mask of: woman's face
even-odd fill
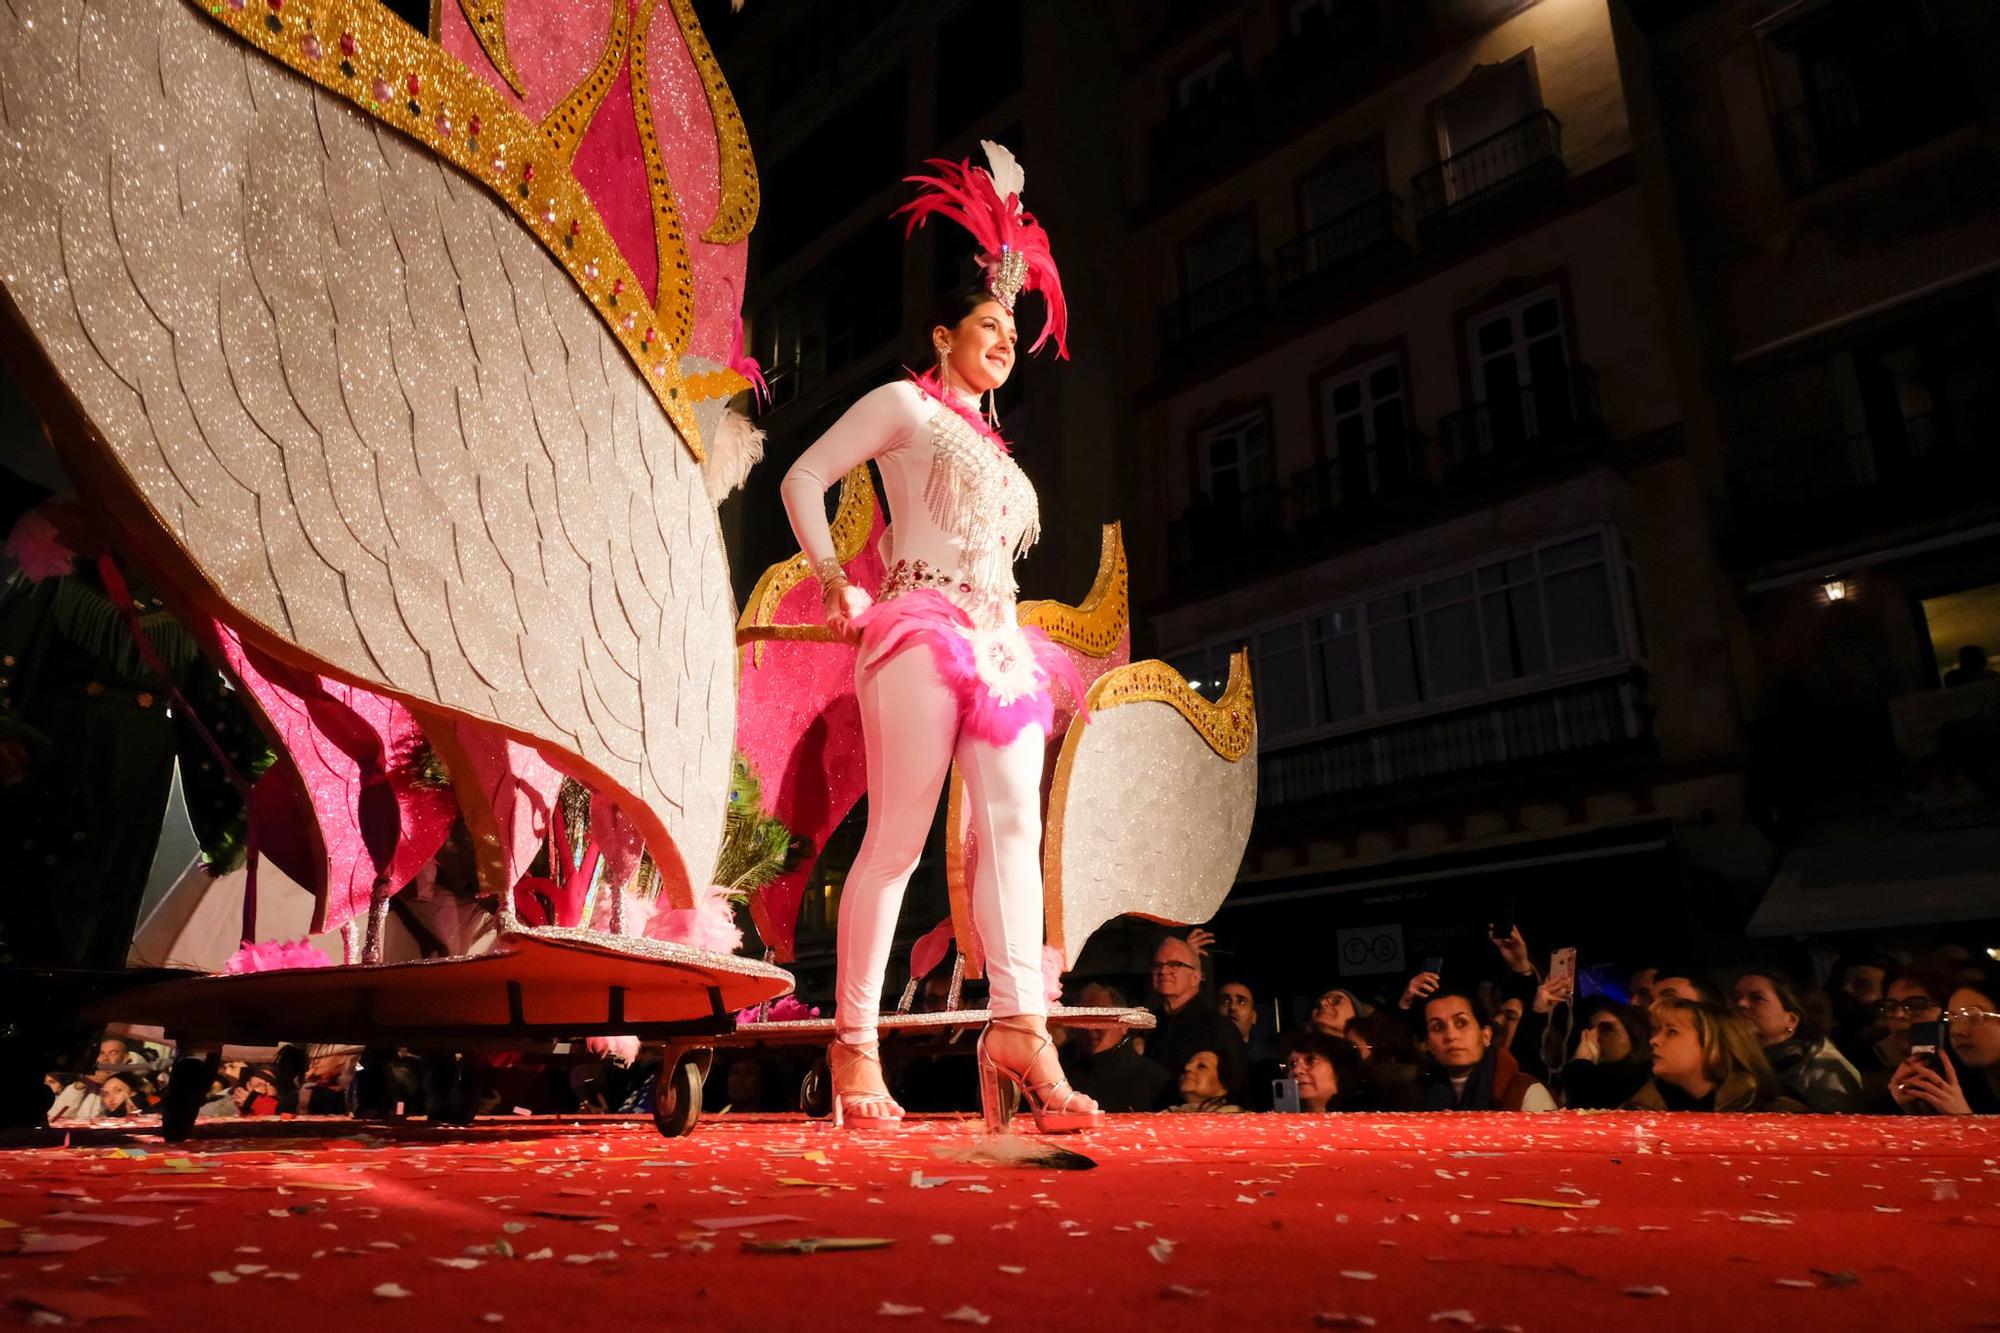
[[[1632,1041],[1623,1024],[1609,1012],[1600,1012],[1591,1021],[1589,1029],[1596,1033],[1600,1060],[1604,1062],[1617,1062],[1629,1059],[1632,1054]]]
[[[100,1086],[99,1097],[104,1113],[112,1115],[120,1115],[131,1109],[130,1089],[121,1079],[114,1077],[108,1079]]]
[[[1431,1056],[1442,1067],[1453,1072],[1469,1070],[1482,1060],[1492,1037],[1491,1027],[1481,1025],[1466,1000],[1461,995],[1432,1000],[1426,1007],[1426,1043]]]
[[[1324,1035],[1343,1036],[1348,1025],[1357,1014],[1352,1001],[1345,992],[1335,990],[1322,995],[1317,1002],[1310,1020],[1310,1026]]]
[[[1309,1109],[1321,1110],[1339,1092],[1337,1076],[1333,1066],[1324,1056],[1308,1052],[1296,1052],[1290,1056],[1288,1072],[1297,1085],[1301,1104]]]
[[[976,307],[950,329],[940,325],[933,329],[933,345],[945,351],[950,371],[951,386],[981,394],[1005,384],[1013,368],[1017,335],[1014,319],[998,302],[989,300]]]
[[[1684,1014],[1669,1011],[1661,1014],[1651,1041],[1653,1077],[1663,1081],[1685,1086],[1705,1078],[1703,1056],[1699,1036],[1690,1020]]]
[[[1788,1040],[1797,1030],[1798,1016],[1787,1012],[1779,1001],[1769,978],[1755,974],[1748,974],[1738,979],[1732,993],[1732,1003],[1735,1011],[1755,1028],[1763,1045],[1770,1046]]]
[[[2000,1066],[2000,1016],[2000,998],[1969,987],[1960,987],[1952,993],[1947,1006],[1949,1041],[1959,1058],[1968,1068],[1985,1070]]]
[[[1892,1034],[1906,1034],[1914,1021],[1935,1021],[1940,1015],[1941,1006],[1937,997],[1930,995],[1924,983],[1914,978],[1904,977],[1890,983],[1878,1012],[1883,1029]]]
[[[1191,1103],[1208,1100],[1226,1094],[1219,1076],[1219,1062],[1215,1053],[1210,1051],[1198,1051],[1185,1064],[1178,1087],[1185,1100]]]

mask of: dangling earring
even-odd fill
[[[947,348],[939,343],[936,347],[937,357],[937,377],[939,385],[941,391],[949,391],[950,383],[947,359]]]
[[[984,414],[987,421],[994,429],[998,430],[999,422],[997,412],[997,396],[995,390],[989,389],[985,395]]]

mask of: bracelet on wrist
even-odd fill
[[[820,584],[823,595],[830,595],[849,583],[841,562],[835,557],[827,557],[813,562],[813,571]]]

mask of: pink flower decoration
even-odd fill
[[[48,578],[66,576],[71,572],[76,554],[63,540],[55,524],[38,508],[21,515],[5,544],[6,553],[17,562],[22,572],[28,579],[38,582]]]
[[[1052,946],[1045,944],[1042,953],[1043,970],[1046,1000],[1052,1005],[1060,1003],[1062,996],[1062,975],[1065,969],[1062,954]]]
[[[635,1064],[639,1057],[640,1043],[636,1036],[627,1035],[623,1036],[594,1036],[585,1039],[587,1052],[600,1058],[609,1058],[628,1066]]]
[[[691,910],[664,909],[656,912],[646,926],[647,937],[720,953],[734,953],[743,943],[742,932],[736,923],[727,888],[717,884],[698,890],[696,907]]]
[[[331,966],[331,961],[306,939],[288,941],[269,941],[245,944],[225,963],[224,974],[233,975],[267,971]]]
[[[817,1007],[808,1007],[795,996],[787,995],[773,1002],[767,1014],[760,1015],[758,1007],[752,1006],[736,1013],[736,1024],[741,1025],[764,1021],[801,1021],[820,1017],[822,1011]]]

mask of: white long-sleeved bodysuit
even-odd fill
[[[905,888],[919,860],[951,762],[956,759],[963,777],[978,855],[972,897],[974,923],[987,964],[992,1012],[999,1017],[1045,1014],[1039,796],[1046,734],[1038,724],[1025,726],[1003,745],[964,732],[959,695],[942,679],[931,652],[889,650],[877,661],[857,660],[857,692],[867,763],[868,821],[862,845],[842,890],[837,937],[836,1028],[850,1042],[874,1037],[886,967]],[[1032,487],[1011,457],[915,384],[899,381],[867,393],[798,459],[781,484],[781,494],[800,547],[813,563],[836,555],[823,500],[829,486],[871,459],[881,471],[892,522],[882,553],[890,565],[880,602],[920,589],[935,589],[966,613],[983,636],[1017,636],[1012,561],[1038,531],[1038,504]]]

